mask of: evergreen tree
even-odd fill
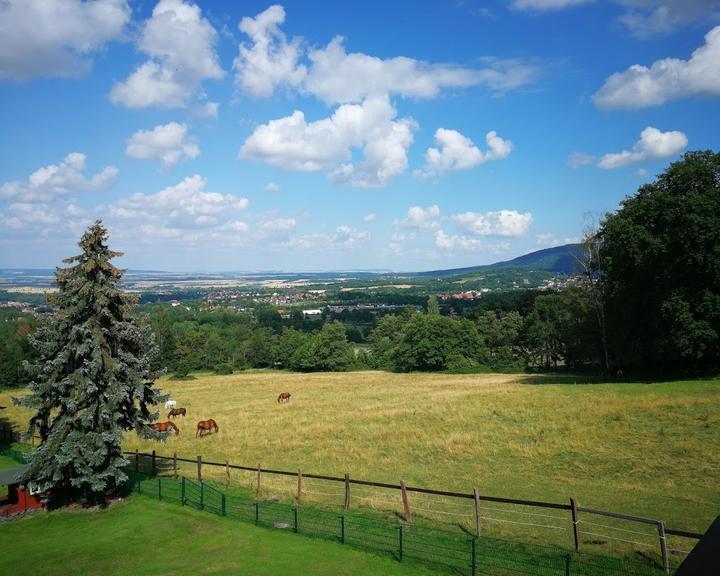
[[[124,272],[110,264],[110,259],[122,254],[107,249],[107,232],[100,221],[96,221],[83,235],[80,242],[82,254],[63,260],[72,266],[57,269],[55,275],[58,292],[51,298],[58,312],[41,325],[31,339],[39,357],[34,369],[34,379],[29,385],[32,394],[14,402],[35,410],[29,424],[29,434],[39,432],[42,442],[31,454],[27,479],[32,481],[55,503],[82,500],[88,503],[101,503],[127,479],[124,469],[129,462],[123,457],[121,443],[123,431],[134,430],[143,437],[160,437],[146,425],[158,417],[149,407],[166,399],[154,385],[154,381],[161,373],[151,368],[157,349],[149,326],[139,326],[132,314],[136,302],[118,288]]]

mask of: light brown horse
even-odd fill
[[[171,409],[168,415],[168,418],[174,417],[179,415],[186,416],[186,409],[183,407],[179,408],[175,408]]]
[[[178,427],[174,423],[170,421],[159,423],[154,423],[149,426],[154,430],[161,432],[166,432],[171,429],[175,429],[175,435],[179,435],[180,431]]]
[[[202,436],[203,432],[211,433],[214,428],[215,433],[219,432],[219,428],[217,424],[214,419],[209,419],[204,421],[199,421],[197,425],[196,437]]]
[[[292,395],[288,392],[283,392],[278,396],[277,401],[278,403],[285,402],[289,402]]]

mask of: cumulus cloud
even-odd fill
[[[377,217],[376,213],[368,213],[363,217],[363,221],[368,222],[374,222],[377,218]]]
[[[632,152],[625,150],[618,153],[610,153],[603,156],[597,166],[603,169],[614,169],[642,162],[661,159],[676,155],[687,147],[688,139],[684,133],[677,131],[663,132],[653,127],[647,127],[641,133],[640,138],[633,146]]]
[[[515,210],[501,210],[494,212],[488,212],[484,214],[472,212],[467,212],[453,216],[449,219],[455,222],[458,227],[467,233],[479,236],[494,236],[517,237],[524,236],[528,231],[533,220],[532,213],[521,213]]]
[[[243,18],[238,28],[248,36],[250,41],[241,43],[233,66],[236,73],[236,84],[241,91],[257,97],[268,97],[280,86],[311,94],[330,104],[358,103],[365,99],[396,95],[417,98],[433,98],[444,88],[482,85],[496,92],[511,90],[530,83],[537,77],[538,71],[535,65],[525,60],[489,58],[484,59],[485,67],[473,68],[450,64],[429,63],[406,57],[380,58],[362,53],[349,53],[345,50],[343,37],[335,37],[324,47],[310,50],[305,54],[300,37],[288,41],[280,26],[286,18],[283,7],[275,4],[254,18]],[[307,65],[300,61],[307,55]]]
[[[637,64],[630,66],[626,71],[612,74],[602,87],[593,97],[595,104],[602,108],[639,108],[660,105],[670,100],[696,95],[720,96],[720,25],[706,34],[704,45],[694,51],[689,60],[669,58],[656,61],[649,67]]]
[[[425,208],[418,206],[412,206],[408,209],[406,219],[398,220],[394,222],[395,226],[412,229],[423,230],[433,230],[439,228],[440,210],[436,204]]]
[[[272,193],[276,193],[280,191],[281,187],[277,184],[273,182],[269,182],[265,187],[264,190],[267,192]]]
[[[219,64],[215,48],[217,33],[208,20],[202,17],[201,10],[197,5],[180,0],[160,0],[153,10],[152,15],[144,24],[138,43],[138,49],[151,58],[136,69],[125,82],[116,83],[109,94],[111,102],[133,108],[140,108],[152,106],[165,107],[186,107],[196,95],[204,79],[221,79],[224,73]],[[210,109],[204,104],[206,111],[217,113],[217,108],[210,102]]]
[[[138,226],[142,227],[143,234],[154,236],[173,238],[178,237],[189,238],[188,234],[197,235],[196,229],[211,228],[220,228],[237,222],[238,214],[248,206],[248,199],[232,194],[223,194],[206,191],[207,180],[198,175],[194,175],[173,186],[168,187],[154,194],[137,193],[127,198],[121,199],[107,208],[107,212],[112,218],[130,225],[126,229],[130,230]]]
[[[593,0],[513,0],[511,5],[513,9],[520,10],[545,11],[558,10],[590,3],[595,1]]]
[[[200,149],[193,137],[187,135],[187,125],[173,122],[163,125],[159,125],[148,131],[139,130],[129,139],[126,149],[126,154],[130,157],[137,159],[146,159],[159,161],[165,167],[171,166],[184,159],[195,159],[200,153]]]
[[[473,168],[488,161],[506,158],[512,151],[512,142],[499,137],[495,131],[487,132],[486,141],[489,149],[486,153],[482,151],[468,138],[457,131],[441,128],[435,132],[435,141],[438,147],[430,147],[425,154],[425,167],[421,170],[414,171],[416,176],[426,178],[436,177],[448,170],[465,170]]]
[[[594,164],[596,160],[595,156],[586,153],[580,152],[575,152],[570,155],[567,162],[568,166],[574,169],[580,167]]]
[[[573,243],[576,243],[580,241],[578,237],[557,237],[554,233],[549,232],[536,235],[536,245],[543,247],[551,247],[560,246]]]
[[[410,119],[395,120],[396,111],[386,98],[365,100],[361,105],[341,105],[331,117],[316,121],[306,122],[303,112],[297,110],[290,116],[271,121],[257,127],[244,143],[238,155],[242,158],[256,160],[288,170],[305,171],[327,171],[335,181],[358,187],[376,187],[386,185],[390,179],[407,169],[407,151],[413,139],[412,130],[416,124]],[[352,148],[362,151],[363,158],[352,163]]]
[[[98,191],[109,187],[115,180],[119,170],[114,166],[109,165],[93,176],[86,178],[85,173],[86,154],[74,152],[67,155],[62,162],[42,167],[31,174],[26,181],[10,181],[0,185],[0,199],[12,199],[21,202],[45,202],[61,196],[84,191]]]
[[[671,33],[695,21],[717,17],[720,11],[720,6],[717,0],[620,0],[620,3],[627,7],[627,11],[619,17],[619,21],[634,35],[640,37]]]
[[[469,251],[477,250],[482,246],[482,242],[478,239],[461,235],[451,235],[446,233],[442,230],[437,230],[435,237],[435,246],[443,250],[450,251],[460,250]]]
[[[298,62],[302,55],[300,38],[296,38],[289,42],[279,26],[285,21],[284,7],[275,4],[254,18],[244,17],[239,24],[239,29],[250,38],[250,43],[242,42],[239,47],[239,54],[232,64],[236,73],[235,82],[239,89],[255,97],[266,97],[271,95],[278,86],[297,87],[306,76],[306,67]]]
[[[98,0],[94,2],[83,2],[79,0],[5,0],[0,3],[0,77],[23,81],[38,76],[78,76],[88,71],[92,65],[92,53],[102,48],[106,43],[121,38],[125,26],[130,20],[131,10],[126,0]]]

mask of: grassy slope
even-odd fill
[[[87,512],[56,512],[31,517],[0,526],[0,574],[27,575],[144,575],[251,574],[260,576],[291,573],[320,575],[431,574],[424,570],[399,564],[392,560],[350,549],[341,545],[264,529],[171,504],[165,504],[142,498],[132,498],[103,511]]]
[[[476,484],[486,494],[566,502],[571,495],[583,505],[665,519],[672,527],[703,531],[720,509],[720,385],[717,381],[678,382],[658,384],[537,384],[538,378],[519,375],[476,375],[392,374],[376,372],[307,375],[270,372],[259,372],[221,377],[208,376],[184,382],[161,382],[188,411],[188,418],[178,420],[181,436],[169,438],[165,445],[127,437],[127,447],[190,456],[202,454],[205,459],[294,470],[342,475],[346,471],[358,478],[396,482],[402,478],[410,484],[468,491]],[[218,421],[221,433],[201,439],[194,438],[195,421],[212,417]],[[280,390],[294,394],[291,403],[279,406],[275,400]],[[6,417],[19,421],[27,417],[14,407]]]

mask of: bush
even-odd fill
[[[230,364],[224,363],[223,364],[219,364],[215,366],[214,371],[216,374],[221,375],[229,375],[233,373],[233,368]]]

